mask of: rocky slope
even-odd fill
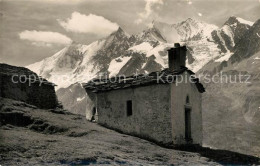
[[[243,60],[252,56],[259,51],[260,51],[260,19],[253,24],[245,34],[244,36],[238,43],[235,47],[235,50],[233,55],[231,56],[230,61],[233,64],[237,62],[241,62]]]
[[[39,108],[43,108],[47,109],[59,107],[59,104],[56,96],[55,89],[55,85],[45,79],[40,77],[35,73],[28,69],[24,67],[19,67],[6,64],[0,63],[0,97],[3,97],[12,99],[22,101],[38,106]]]
[[[0,113],[1,117],[0,130],[0,164],[3,165],[84,165],[211,165],[228,164],[230,165],[259,164],[259,158],[248,156],[233,152],[213,150],[208,148],[181,148],[178,150],[161,147],[151,142],[134,137],[118,133],[100,126],[94,123],[88,122],[83,116],[71,114],[63,110],[43,110],[22,102],[15,101],[10,99],[0,98]]]
[[[233,46],[230,45],[230,50],[226,51],[228,52],[222,56],[211,60],[198,71],[198,73],[204,72],[208,72],[215,73],[220,72],[226,68],[229,68],[233,66],[236,66],[236,64],[254,55],[258,52],[260,51],[260,19],[255,22],[256,23],[245,22],[245,24],[241,24],[239,29],[238,23],[233,24],[231,25],[236,25],[237,29],[237,33],[233,30],[232,34],[234,34],[233,40],[234,42]],[[226,45],[227,49],[228,45]],[[211,33],[214,34],[214,32]]]
[[[215,74],[220,72],[224,75],[228,75],[229,82],[204,84],[207,90],[203,97],[203,107],[205,123],[204,127],[205,143],[207,145],[219,148],[229,149],[250,154],[259,155],[260,149],[260,134],[259,130],[260,120],[259,109],[260,98],[259,91],[260,79],[259,75],[260,71],[260,37],[256,34],[260,33],[260,19],[253,24],[249,24],[246,29],[248,28],[240,39],[236,41],[233,50],[234,54],[231,54],[230,58],[225,61],[219,62],[212,60],[197,73],[210,74]],[[239,75],[243,75],[240,80]],[[226,145],[222,143],[226,141]],[[217,138],[223,138],[220,140]]]
[[[253,56],[238,63],[237,64],[222,71],[222,84],[221,82],[221,78],[215,76],[215,82],[207,83],[203,82],[206,88],[206,93],[203,94],[202,106],[203,110],[204,136],[204,144],[212,147],[237,151],[247,154],[258,155],[260,154],[260,132],[259,128],[260,122],[260,86],[260,52],[259,52]],[[228,81],[226,81],[226,76],[228,76]],[[239,79],[239,75],[241,75],[241,79]]]
[[[212,34],[213,39],[217,42],[219,47],[223,53],[230,52],[231,52],[235,49],[234,48],[239,41],[243,38],[245,34],[248,30],[253,24],[253,22],[247,21],[241,18],[236,17],[232,16],[227,20],[221,28],[213,31]]]
[[[82,115],[88,117],[86,118],[93,116],[91,115],[85,115],[89,113],[86,109],[88,104],[89,104],[87,99],[86,101],[86,93],[83,87],[78,83],[76,83],[71,85],[67,88],[61,88],[56,92],[59,101],[64,101],[63,103],[63,107],[72,112],[76,114]]]

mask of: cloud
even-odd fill
[[[164,4],[163,0],[145,0],[146,3],[145,8],[143,12],[139,13],[140,18],[139,18],[136,20],[135,21],[136,24],[139,24],[149,17],[153,12],[152,8],[154,7],[152,6],[158,5],[162,5]],[[157,10],[159,7],[160,6],[157,6]]]
[[[117,23],[114,23],[101,16],[99,16],[92,14],[87,15],[81,14],[77,12],[73,12],[71,16],[71,18],[69,18],[65,21],[59,20],[58,21],[61,26],[68,31],[72,32],[81,33],[89,33],[94,34],[98,36],[106,36],[112,32],[117,30],[119,26],[118,25]]]
[[[201,18],[202,14],[203,13],[197,13],[199,17],[200,16]]]
[[[44,31],[35,31],[37,30],[30,31],[26,30],[20,33],[19,34],[20,39],[24,40],[28,40],[32,42],[33,45],[41,46],[45,46],[49,47],[53,44],[67,45],[67,44],[71,43],[72,40],[68,37],[62,34],[56,32]]]

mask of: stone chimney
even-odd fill
[[[176,70],[180,69],[181,66],[184,66],[185,67],[186,56],[186,52],[187,50],[186,46],[180,46],[180,44],[179,43],[175,43],[174,46],[174,48],[169,49],[168,52],[168,58],[169,70],[173,71]]]

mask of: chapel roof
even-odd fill
[[[161,71],[152,72],[148,74],[142,74],[134,75],[126,77],[119,76],[115,77],[98,79],[94,79],[90,81],[87,83],[83,84],[83,86],[86,90],[90,90],[95,93],[120,89],[131,88],[142,86],[146,86],[156,84],[167,84],[172,83],[176,81],[178,75],[180,75],[186,71],[186,72],[190,74],[192,83],[194,83],[196,86],[199,92],[201,93],[205,92],[205,90],[204,86],[200,83],[198,78],[195,77],[195,73],[190,70],[186,67],[182,67],[179,69],[174,71],[170,71],[168,68]]]

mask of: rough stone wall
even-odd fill
[[[101,92],[97,94],[97,101],[98,123],[117,130],[130,134],[139,136],[144,138],[153,140],[159,143],[167,144],[172,143],[172,132],[170,102],[170,84],[153,85],[135,88],[123,89],[106,92]],[[127,116],[127,111],[126,104],[127,100],[132,100],[132,109],[133,113],[131,116]]]
[[[34,83],[29,86],[29,82],[23,83],[13,83],[12,80],[12,76],[10,75],[0,74],[0,96],[6,98],[8,98],[25,102],[29,104],[34,105],[40,108],[47,108],[45,109],[55,108],[58,104],[56,96],[54,86],[52,85],[46,84],[42,84],[39,87],[39,83]]]
[[[172,113],[171,118],[172,116],[173,139],[173,143],[176,144],[184,144],[186,143],[185,136],[185,113],[186,97],[189,96],[190,104],[188,105],[191,109],[191,135],[193,140],[192,144],[202,144],[202,126],[201,97],[201,93],[199,93],[197,89],[195,84],[187,82],[187,83],[183,82],[176,85],[177,84],[171,84],[171,95],[172,99],[171,101]],[[185,78],[185,74],[189,75],[187,74],[189,73],[185,72],[181,75]]]

